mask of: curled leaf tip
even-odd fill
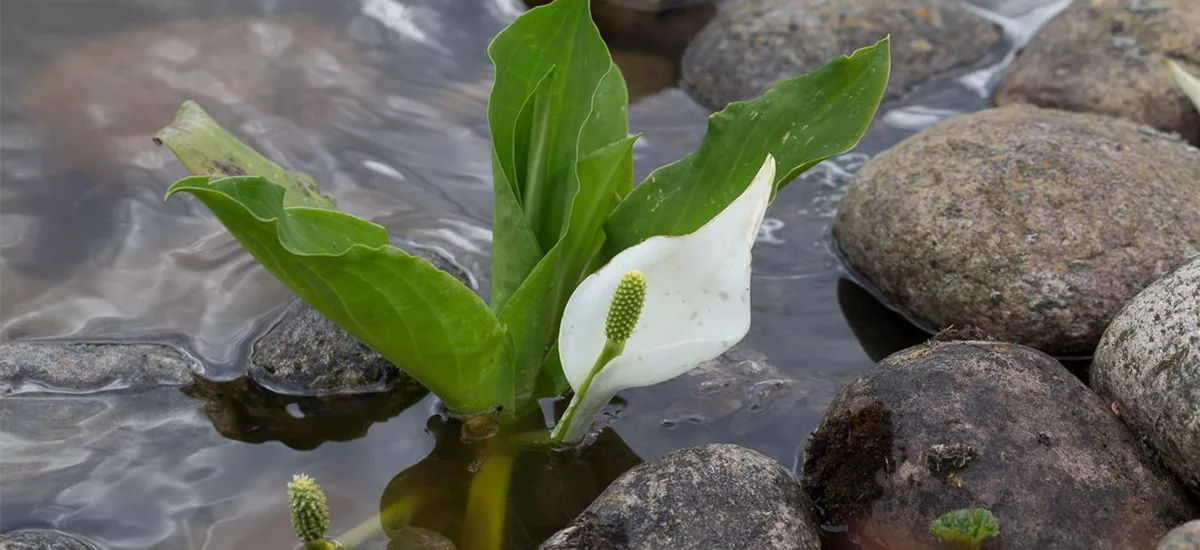
[[[325,494],[321,488],[312,477],[304,474],[296,474],[287,486],[289,509],[292,524],[299,538],[304,542],[309,542],[323,540],[329,526],[330,516]]]
[[[623,342],[629,339],[639,319],[646,297],[646,278],[643,272],[635,269],[626,272],[619,282],[612,299],[606,319],[605,332],[607,339],[613,342]]]

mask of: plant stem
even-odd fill
[[[596,362],[582,385],[578,390],[574,404],[582,404],[595,377],[605,366],[624,351],[625,341],[615,342],[611,340],[607,340]],[[571,424],[575,420],[578,406],[571,406],[565,412],[561,420],[555,427],[552,434],[552,440],[557,444],[561,444],[566,435]]]
[[[317,540],[304,542],[304,546],[306,550],[335,550],[337,546],[325,539],[321,539]]]
[[[504,533],[507,521],[508,497],[517,447],[504,441],[499,441],[486,447],[484,461],[471,480],[461,543],[462,550],[502,550],[504,546]]]

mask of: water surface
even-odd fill
[[[273,396],[242,381],[250,346],[270,325],[290,299],[288,293],[249,257],[201,205],[189,197],[162,201],[163,191],[185,172],[149,140],[185,98],[194,98],[244,140],[286,166],[313,173],[345,210],[381,223],[399,238],[439,247],[469,269],[486,290],[490,248],[491,181],[485,104],[492,71],[484,50],[490,38],[524,9],[512,0],[209,1],[159,0],[8,0],[0,18],[0,115],[5,123],[0,140],[0,339],[11,340],[145,341],[172,344],[192,357],[205,380],[184,392],[174,388],[74,396],[30,392],[0,401],[0,530],[48,526],[83,535],[105,549],[293,547],[282,487],[295,471],[311,473],[329,490],[336,533],[377,512],[386,487],[403,471],[431,454],[441,423],[428,396],[359,396],[330,407],[311,400]],[[755,251],[754,324],[743,346],[762,353],[796,389],[784,405],[713,418],[713,406],[693,399],[668,410],[660,401],[678,396],[669,385],[623,393],[609,462],[630,465],[694,443],[731,442],[754,448],[790,466],[837,388],[882,356],[923,337],[844,280],[828,236],[840,190],[871,155],[921,128],[957,113],[979,109],[1014,48],[1063,3],[1023,0],[975,0],[977,10],[1005,25],[1007,44],[979,67],[943,78],[882,110],[859,148],[814,168],[788,187],[770,209]],[[632,130],[645,133],[635,149],[638,178],[696,147],[709,113],[675,88],[658,91],[640,80],[631,87],[648,92],[630,108]],[[516,546],[531,546],[586,504],[564,488],[550,511],[531,503],[518,504]],[[590,495],[619,472],[603,471],[587,482]]]

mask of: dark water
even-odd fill
[[[485,290],[490,250],[490,166],[485,115],[491,69],[485,51],[488,40],[523,9],[515,0],[360,0],[356,1],[6,0],[0,18],[0,179],[0,339],[167,342],[193,356],[205,381],[186,390],[112,391],[84,396],[28,393],[3,398],[0,418],[0,531],[49,526],[88,537],[103,549],[294,547],[282,491],[292,472],[309,472],[327,488],[334,511],[333,535],[369,517],[406,482],[405,469],[453,449],[435,450],[435,434],[457,430],[432,414],[437,404],[428,396],[358,396],[331,403],[272,395],[241,380],[250,347],[287,303],[288,293],[246,255],[206,210],[190,199],[161,200],[166,186],[185,172],[149,141],[184,99],[196,98],[225,126],[280,163],[313,173],[343,209],[385,225],[397,237],[439,247],[473,272]],[[974,0],[982,13],[1001,22],[1009,32],[1007,47],[970,73],[951,75],[882,110],[859,149],[816,167],[783,192],[770,210],[755,251],[754,325],[743,346],[760,352],[791,380],[793,392],[782,408],[715,415],[711,399],[674,393],[669,385],[623,393],[620,416],[594,453],[553,470],[531,458],[517,473],[520,486],[536,488],[514,494],[514,545],[531,546],[570,518],[611,478],[633,464],[691,444],[728,441],[754,448],[789,466],[839,387],[880,357],[924,338],[844,278],[827,238],[836,203],[851,175],[873,154],[919,129],[957,113],[979,109],[1013,49],[1063,4],[1047,0]],[[693,149],[702,137],[707,112],[674,88],[642,96],[630,109],[632,130],[645,133],[636,148],[638,178]],[[634,90],[654,91],[671,68],[624,50],[618,56]],[[453,530],[453,513],[426,520],[430,527]],[[428,460],[429,478],[456,477]],[[446,509],[461,505],[447,495]]]

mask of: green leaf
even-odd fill
[[[493,166],[496,196],[493,259],[492,311],[502,311],[507,301],[566,232],[572,201],[579,186],[574,171],[578,159],[628,136],[625,86],[591,18],[588,0],[558,0],[526,12],[494,39],[488,49],[497,74],[489,102],[489,126],[493,140]],[[536,250],[537,260],[530,261]]]
[[[677,162],[658,168],[622,202],[605,224],[607,239],[603,250],[605,259],[654,235],[685,235],[699,228],[742,194],[769,152],[777,159],[776,190],[780,189],[800,174],[821,161],[854,148],[866,130],[883,96],[890,70],[889,43],[887,37],[875,45],[837,59],[814,72],[778,83],[755,100],[733,103],[710,117],[707,132],[699,148]]]
[[[515,348],[515,376],[522,387],[534,387],[556,339],[563,309],[569,296],[582,278],[587,262],[600,247],[602,235],[600,226],[616,204],[618,187],[632,181],[632,148],[637,136],[630,136],[579,161],[579,191],[574,201],[567,235],[541,260],[525,282],[513,296],[500,315],[501,324],[511,329]],[[557,388],[559,384],[555,380],[551,387]],[[550,364],[557,365],[556,358]]]
[[[1198,111],[1200,111],[1200,79],[1187,72],[1182,66],[1170,59],[1164,59],[1164,65],[1172,76],[1180,88],[1189,98],[1195,106]]]
[[[171,124],[161,130],[154,138],[156,144],[165,145],[191,173],[198,175],[208,175],[216,178],[241,175],[260,175],[285,187],[287,193],[284,203],[290,206],[308,206],[316,208],[336,208],[335,201],[330,197],[322,195],[315,180],[308,173],[286,170],[223,130],[196,102],[189,100],[183,103]]]
[[[215,159],[252,175],[212,179],[203,174],[178,181],[168,190],[167,197],[184,191],[198,197],[217,217],[232,235],[283,284],[329,319],[403,369],[445,401],[449,410],[466,415],[498,408],[519,409],[518,396],[530,394],[531,389],[514,387],[511,338],[477,294],[427,261],[390,245],[385,228],[334,209],[332,203],[321,198],[310,175],[285,171],[230,136],[195,104],[185,104],[176,121],[158,135],[191,169],[207,174]]]
[[[990,510],[981,508],[970,508],[951,511],[941,516],[931,523],[930,530],[938,539],[957,550],[977,550],[987,538],[999,535],[999,527],[998,522]]]

